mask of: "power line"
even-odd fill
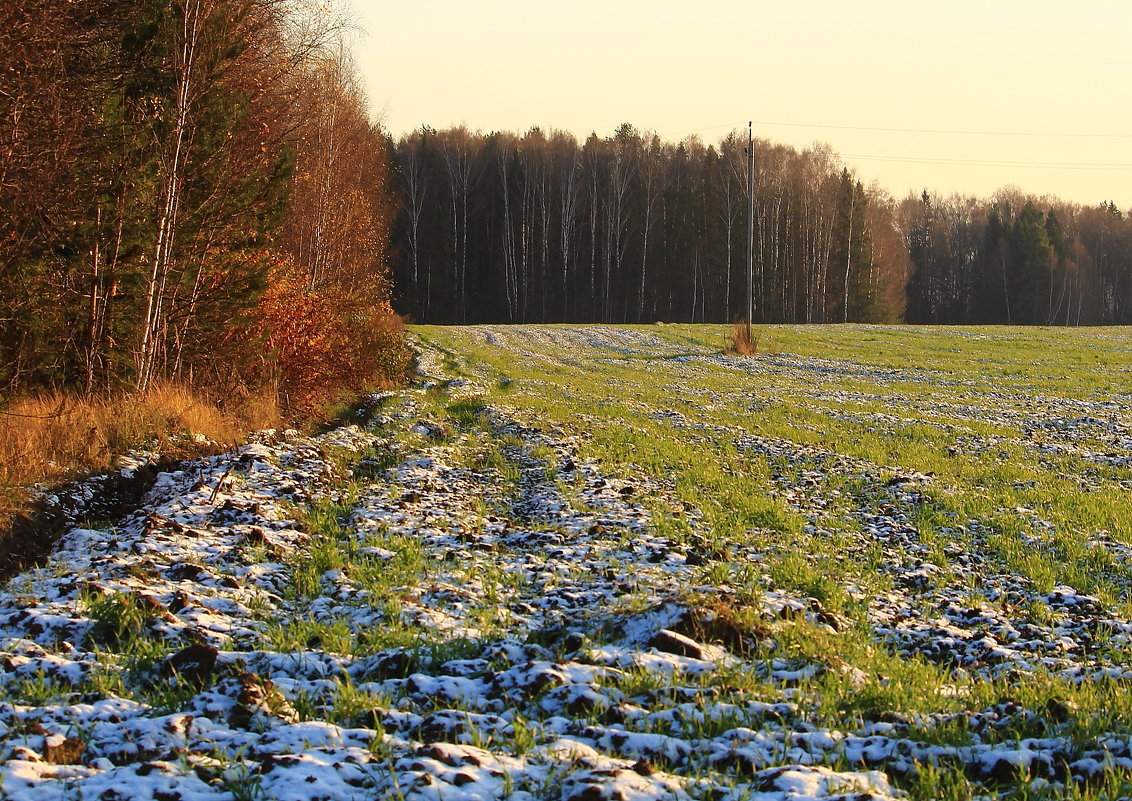
[[[924,158],[889,156],[880,156],[856,154],[840,154],[844,158],[886,162],[925,164],[937,165],[1037,169],[1056,169],[1104,171],[1113,171],[1132,170],[1132,163],[1084,163],[1062,162],[984,160],[966,159]]]
[[[659,136],[669,137],[684,136],[693,133],[701,133],[705,131],[718,130],[726,128],[732,128],[737,130],[741,125],[740,121],[735,123],[727,123],[674,132],[671,131],[658,133]]]
[[[1101,163],[959,159],[932,157],[895,156],[856,154],[838,154],[841,158],[867,161],[965,167],[980,167],[1010,169],[1035,169],[1110,172],[1132,171],[1132,163]],[[1031,137],[1116,138],[1132,138],[1132,134],[1018,132],[896,128],[798,123],[770,122],[752,122],[753,125],[881,132]],[[670,132],[658,134],[667,137],[680,136],[727,128],[738,130],[740,123],[727,123],[677,132]]]
[[[753,121],[754,125],[766,126],[880,132],[982,136],[1039,137],[1064,138],[1097,138],[1132,139],[1132,133],[1064,132],[966,130],[958,129],[904,128],[872,126],[837,125],[838,124]],[[742,125],[741,121],[672,132],[662,132],[660,136],[682,136],[688,134],[727,128],[739,129]]]
[[[994,136],[1029,137],[1103,138],[1132,138],[1132,133],[1092,133],[1070,132],[1066,133],[1025,131],[1016,132],[1004,131],[982,131],[966,130],[901,128],[818,124],[757,121],[753,124],[767,126],[812,128],[882,132]]]

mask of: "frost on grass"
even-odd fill
[[[324,798],[799,799],[933,797],[960,781],[973,792],[1059,793],[1103,784],[1132,770],[1128,730],[1084,720],[1072,688],[1122,688],[1131,626],[1113,594],[1129,565],[1120,532],[1093,531],[1086,544],[1104,581],[1089,589],[1051,581],[1022,558],[1027,550],[1067,548],[1040,508],[991,506],[984,519],[927,518],[963,488],[917,463],[891,465],[802,434],[821,425],[808,417],[790,434],[757,424],[750,413],[776,404],[772,381],[800,381],[832,426],[926,426],[962,454],[1034,453],[1103,492],[1130,453],[1126,400],[1045,400],[1057,413],[1034,420],[1010,396],[983,396],[962,376],[951,377],[952,394],[923,412],[884,388],[931,382],[916,370],[783,354],[741,362],[637,329],[549,327],[463,330],[465,347],[483,349],[476,360],[425,348],[422,387],[387,397],[368,428],[344,427],[318,437],[266,435],[238,450],[161,475],[137,512],[111,525],[71,529],[46,565],[14,578],[0,596],[0,773],[6,798]],[[667,438],[734,470],[763,465],[765,484],[749,486],[800,527],[790,535],[737,519],[704,465],[645,466],[647,448]],[[608,369],[615,375],[558,420],[539,413],[557,372]],[[603,442],[630,443],[613,459],[596,446],[603,402],[624,417]],[[719,375],[759,374],[760,384],[731,394],[712,388]],[[1024,546],[1021,556],[1004,543],[1000,518],[1008,513]],[[491,359],[536,372],[516,382],[485,366]],[[903,682],[930,688],[929,699],[901,697]],[[1044,695],[1019,677],[1047,679]]]

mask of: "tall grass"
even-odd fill
[[[315,330],[327,335],[311,338],[310,326],[298,325],[301,336],[282,325],[270,338],[275,358],[264,372],[242,375],[237,368],[236,396],[214,388],[211,392],[175,383],[158,384],[144,393],[126,392],[107,398],[88,398],[57,392],[31,395],[6,402],[0,397],[0,531],[6,528],[13,514],[27,507],[26,487],[33,483],[57,483],[109,468],[120,454],[156,441],[163,456],[172,459],[201,453],[192,435],[202,435],[206,440],[227,445],[241,439],[246,431],[280,426],[284,420],[300,425],[331,420],[334,408],[377,386],[399,386],[407,380],[411,359],[403,339],[402,321],[383,305],[352,315],[350,327],[325,309],[327,301],[315,311],[326,312]],[[291,302],[280,309],[278,316],[292,324],[303,316],[303,309]],[[248,339],[257,335],[254,329],[233,331]],[[213,381],[206,386],[223,387],[225,382]]]
[[[223,411],[217,403],[182,385],[160,384],[143,393],[126,393],[110,398],[83,398],[56,392],[19,399],[0,410],[0,528],[26,502],[22,488],[33,483],[56,483],[108,468],[122,452],[151,443],[160,443],[163,454],[173,457],[199,451],[200,446],[191,435],[200,435],[213,442],[230,443],[239,439],[245,430],[275,426],[281,418],[272,393],[248,397],[238,404],[227,404]]]
[[[736,320],[725,351],[725,355],[734,355],[753,356],[758,354],[761,335],[761,331],[753,328],[751,322],[746,320]]]

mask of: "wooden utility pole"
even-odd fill
[[[754,253],[754,191],[753,180],[754,176],[753,161],[753,122],[749,121],[749,131],[748,146],[746,150],[747,160],[747,183],[748,205],[747,234],[747,310],[745,319],[749,323],[753,323],[753,275]]]

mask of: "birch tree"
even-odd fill
[[[570,280],[574,267],[576,245],[577,215],[581,191],[581,173],[577,142],[570,136],[556,132],[551,138],[550,143],[558,193],[559,249],[560,269],[561,319],[565,321],[570,318]]]
[[[409,296],[416,298],[422,294],[421,283],[421,229],[422,217],[429,194],[428,173],[424,164],[427,132],[422,128],[403,142],[398,150],[399,162],[396,168],[408,223],[407,244],[410,268],[409,275],[410,286],[406,289]],[[429,307],[430,280],[426,280],[425,297],[425,309]]]
[[[455,317],[457,322],[464,323],[467,318],[468,217],[468,207],[474,170],[472,137],[465,127],[446,131],[440,138],[440,151],[445,170],[449,190],[453,278],[453,289],[455,300]]]

